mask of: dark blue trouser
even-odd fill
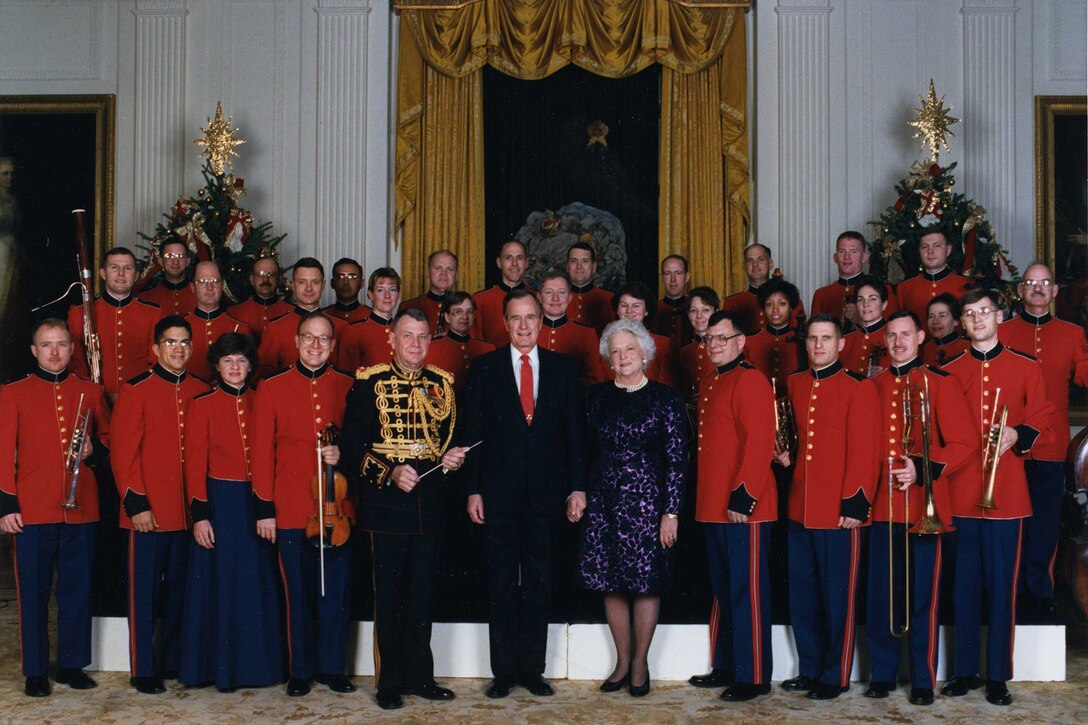
[[[828,685],[844,687],[849,685],[854,653],[856,598],[861,550],[860,529],[812,529],[790,520],[788,537],[790,606],[791,623],[800,661],[800,674]]]
[[[49,663],[48,616],[50,593],[55,568],[57,573],[56,595],[57,601],[58,668],[85,668],[91,660],[90,582],[94,559],[95,523],[75,524],[24,524],[23,532],[14,536],[13,556],[18,601],[23,673],[26,677],[46,675]]]
[[[1013,677],[1013,657],[1017,580],[1022,533],[1022,519],[999,520],[953,517],[953,523],[957,530],[956,571],[953,593],[955,620],[955,640],[954,675],[966,677],[979,675],[981,611],[984,591],[989,605],[986,676],[988,680],[1007,681]]]
[[[377,687],[398,689],[404,686],[426,686],[434,681],[434,668],[431,647],[433,590],[437,569],[438,538],[435,534],[409,535],[373,533],[371,537],[375,595],[374,648]]]
[[[162,532],[154,531],[145,533],[130,531],[129,544],[129,608],[130,668],[132,677],[146,677],[175,672],[179,669],[180,641],[183,613],[184,588],[191,533],[185,530]],[[162,666],[156,668],[154,638],[156,621],[162,617],[161,642]]]
[[[912,534],[909,538],[911,570],[908,576],[903,570],[904,558],[903,548],[904,524],[897,523],[892,526],[895,569],[892,580],[894,591],[889,604],[888,522],[874,522],[870,529],[867,619],[871,666],[870,682],[898,683],[902,639],[890,634],[889,606],[894,613],[894,627],[901,629],[905,621],[903,583],[910,577],[911,598],[908,640],[911,682],[913,687],[932,689],[935,685],[939,637],[939,609],[943,535]]]
[[[1060,529],[1060,516],[1065,487],[1064,483],[1065,467],[1063,462],[1027,460],[1025,466],[1033,515],[1024,520],[1022,564],[1024,590],[1031,596],[1050,599],[1054,598],[1054,568]]]
[[[726,653],[728,658],[720,664],[739,683],[762,684],[769,683],[772,671],[770,599],[770,583],[768,571],[768,556],[772,521],[752,524],[704,524],[707,541],[708,563],[712,587],[719,602],[728,603],[729,615],[722,617],[719,636],[730,644]]]
[[[345,674],[349,613],[349,574],[351,566],[351,545],[324,549],[325,571],[325,596],[321,595],[319,549],[306,541],[303,529],[277,529],[280,568],[285,591],[290,674],[292,678],[310,679],[314,674],[339,675]]]

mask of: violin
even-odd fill
[[[331,423],[325,430],[318,433],[316,450],[318,462],[318,473],[312,478],[311,491],[314,502],[314,511],[309,518],[304,532],[309,543],[322,549],[332,546],[342,546],[350,536],[350,524],[348,511],[350,504],[346,506],[348,490],[347,478],[341,473],[336,471],[333,465],[322,463],[322,447],[338,445],[339,429]]]

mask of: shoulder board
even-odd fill
[[[136,385],[148,379],[153,375],[153,371],[150,369],[128,380],[126,384],[132,385]]]
[[[288,312],[278,316],[270,320],[268,324],[270,325],[273,323],[278,322],[289,316],[294,311]]]
[[[35,377],[37,377],[27,372],[23,377],[6,383],[7,388],[18,384],[23,383]]]
[[[860,382],[866,380],[866,376],[856,372],[844,369],[842,370],[847,376],[852,378]]]
[[[925,369],[930,373],[934,374],[941,377],[949,377],[950,373],[947,372],[934,365],[924,365]]]
[[[286,366],[279,369],[271,372],[265,375],[264,380],[268,380],[281,375],[289,371],[295,367],[292,365],[290,366]]]
[[[343,375],[347,377],[354,378],[355,374],[352,372],[332,365],[332,370],[338,374]]]
[[[962,351],[946,361],[943,367],[947,367],[951,363],[959,359],[965,355],[968,352],[966,351]]]
[[[1029,360],[1036,361],[1036,357],[1032,355],[1018,350],[1009,346],[1005,346],[1007,350],[1019,356],[1029,359]]]
[[[433,364],[425,364],[425,369],[438,375],[448,382],[453,383],[454,381],[454,376],[449,372]]]
[[[148,307],[156,309],[160,309],[160,305],[157,303],[149,301],[136,297],[135,300],[138,303]]]
[[[741,360],[738,366],[745,369],[754,370],[756,369],[755,366],[750,363],[746,360]]]
[[[571,320],[575,326],[590,329],[594,329],[592,326],[582,322],[574,320]]]
[[[205,398],[214,395],[217,391],[217,389],[213,389],[199,394],[194,396],[193,400],[197,400]]]
[[[210,380],[196,375],[192,373],[187,371],[187,378],[201,383],[205,385],[210,385]]]
[[[361,368],[355,372],[355,378],[359,380],[366,380],[375,375],[392,369],[390,363],[382,363],[365,368]]]

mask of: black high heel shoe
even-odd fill
[[[633,681],[630,682],[628,689],[630,696],[635,697],[642,697],[648,694],[650,690],[650,680],[649,673],[647,673],[647,679],[642,685],[635,685]]]
[[[609,693],[616,692],[624,688],[628,684],[630,677],[630,673],[628,672],[618,681],[607,679],[600,685],[599,690],[602,692]]]

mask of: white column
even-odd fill
[[[964,161],[957,174],[964,183],[964,193],[984,206],[999,241],[1008,249],[1012,240],[1016,207],[1016,181],[1017,177],[1015,133],[1016,119],[1016,63],[1014,17],[1017,11],[1013,0],[965,0],[961,11],[963,16],[964,102],[961,124],[953,129],[956,133],[963,129]]]
[[[826,0],[780,0],[776,8],[779,69],[777,102],[779,122],[778,151],[778,240],[768,240],[785,275],[799,287],[804,300],[810,299],[812,292],[825,281],[831,218],[829,93],[830,89],[829,41],[829,18],[832,8]]]
[[[329,264],[342,256],[354,257],[367,266],[364,255],[367,224],[366,163],[367,129],[367,44],[369,5],[368,0],[321,0],[316,10],[318,16],[317,115],[315,255]]]
[[[184,153],[191,140],[197,137],[196,129],[186,129],[184,122],[186,35],[186,18],[188,13],[185,0],[138,0],[135,9],[135,72],[133,153],[134,159],[132,179],[134,200],[133,211],[135,229],[150,234],[161,219],[161,215],[184,190]],[[120,243],[135,245],[135,240],[119,239]],[[122,149],[125,140],[121,139],[118,148]]]

